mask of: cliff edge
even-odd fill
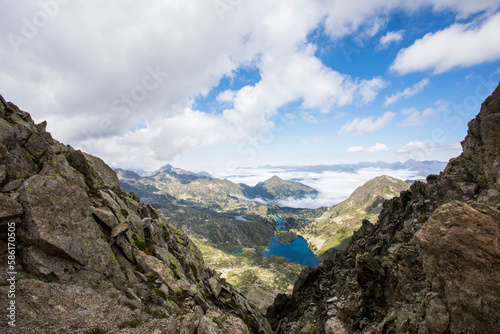
[[[330,255],[318,268],[304,270],[297,281],[292,296],[278,295],[274,303],[268,310],[267,315],[274,329],[279,333],[500,333],[500,121],[500,84],[483,104],[477,117],[469,122],[468,134],[462,143],[463,153],[450,161],[442,174],[429,176],[426,183],[416,182],[398,197],[384,202],[376,225],[364,220],[361,228],[355,232],[347,249]]]
[[[7,103],[0,95],[0,265],[2,306],[0,312],[1,333],[269,333],[271,329],[265,317],[238,292],[204,264],[201,253],[186,235],[163,220],[152,206],[141,204],[135,194],[122,192],[116,173],[99,158],[59,143],[45,129],[47,123],[35,124],[28,113],[22,111],[12,103]]]

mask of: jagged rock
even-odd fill
[[[201,320],[198,329],[197,334],[225,334],[229,333],[236,334],[249,334],[248,328],[242,320],[234,316],[228,314],[224,314],[218,310],[214,310],[210,309]]]
[[[468,135],[462,143],[463,152],[459,157],[452,159],[440,175],[429,176],[426,183],[417,181],[406,191],[401,192],[400,196],[384,202],[376,225],[371,226],[366,223],[353,236],[346,250],[333,253],[316,269],[304,271],[295,285],[291,296],[279,295],[272,306],[268,308],[267,316],[277,333],[326,332],[334,322],[354,333],[500,333],[500,259],[498,240],[500,233],[500,154],[500,84],[483,104],[479,113],[469,124]],[[339,311],[336,316],[326,304],[333,297],[339,297],[335,307]],[[315,320],[321,329],[313,331],[311,325]]]
[[[105,188],[108,188],[115,192],[121,192],[121,189],[118,178],[116,174],[111,167],[110,167],[101,159],[95,156],[91,155],[87,153],[83,153],[89,164],[96,172],[99,177],[102,181]]]
[[[93,206],[90,209],[97,219],[105,224],[111,229],[115,228],[119,224],[118,220],[112,211],[107,207],[98,208]]]
[[[8,183],[0,189],[0,192],[4,192],[7,193],[12,192],[18,189],[23,184],[25,180],[23,179],[16,179],[18,180],[14,180]]]
[[[20,217],[23,212],[22,206],[14,199],[10,195],[0,193],[0,225],[4,225],[8,222],[19,222]]]
[[[111,238],[114,238],[123,233],[129,229],[129,225],[126,223],[121,223],[113,228],[111,232]]]
[[[325,328],[324,330],[326,334],[349,334],[349,332],[344,326],[341,320],[335,317],[336,318],[330,318],[326,323]]]
[[[5,333],[36,333],[40,332],[63,333],[105,331],[111,333],[121,332],[119,327],[133,324],[136,328],[125,329],[126,333],[196,333],[206,312],[212,312],[219,328],[228,334],[234,326],[238,332],[271,333],[270,326],[266,319],[227,283],[214,276],[225,298],[216,297],[206,282],[214,274],[205,266],[201,253],[185,234],[162,221],[154,208],[140,204],[134,195],[123,192],[113,171],[100,159],[59,143],[45,129],[46,123],[35,125],[29,114],[21,111],[14,104],[6,103],[0,95],[0,223],[7,221],[19,222],[16,233],[17,270],[16,303],[17,326],[12,332],[8,327]],[[3,278],[8,271],[6,245],[2,239],[0,246],[0,274]],[[9,286],[1,285],[0,294],[6,296]],[[6,319],[6,308],[0,308],[0,317]]]
[[[91,253],[85,251],[85,245],[95,243],[99,238],[99,231],[88,213],[82,210],[82,206],[91,207],[87,194],[80,188],[70,183],[52,171],[46,170],[46,175],[35,175],[26,181],[20,190],[20,199],[24,206],[26,218],[22,225],[23,237],[27,242],[38,246],[48,253],[85,265],[88,261]]]
[[[209,285],[216,299],[217,298],[218,298],[221,291],[221,287],[219,283],[215,277],[212,277],[208,280],[209,284]]]
[[[432,333],[441,333],[450,326],[450,331],[454,333],[492,333],[499,328],[500,317],[498,313],[500,305],[500,249],[498,245],[498,240],[500,228],[500,211],[488,206],[474,203],[468,204],[462,202],[454,201],[438,208],[424,226],[416,233],[416,237],[423,250],[423,260],[424,270],[432,288],[429,294],[433,296],[428,303],[426,323]]]

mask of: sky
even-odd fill
[[[478,113],[481,103],[500,82],[500,0],[348,0],[230,0],[150,1],[141,3],[131,0],[87,1],[69,0],[11,1],[0,0],[0,94],[31,114],[36,122],[48,121],[47,130],[59,141],[103,158],[110,166],[152,170],[168,163],[184,169],[229,175],[238,169],[266,165],[307,165],[353,163],[364,161],[447,160],[461,153],[460,142],[467,134],[467,123]]]

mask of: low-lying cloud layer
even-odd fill
[[[300,182],[318,190],[319,194],[314,197],[307,197],[303,199],[290,199],[280,202],[279,205],[301,208],[317,208],[323,206],[332,206],[348,198],[351,193],[358,187],[370,180],[381,175],[388,175],[402,180],[415,179],[422,179],[426,177],[408,169],[398,170],[379,168],[366,168],[358,170],[356,173],[327,171],[319,173],[313,172],[300,172],[276,168],[271,169],[257,168],[242,168],[237,170],[232,174],[226,178],[237,183],[244,183],[248,185],[253,186],[259,182],[264,181],[275,175],[285,180],[291,180]],[[222,175],[213,175],[219,177],[226,177]]]

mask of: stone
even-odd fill
[[[86,183],[89,188],[93,190],[109,189],[117,191],[121,191],[116,173],[99,158],[96,157],[78,150],[79,151],[73,151],[68,154],[68,160],[71,166],[83,174]]]
[[[113,190],[115,192],[121,192],[121,189],[118,178],[116,174],[111,167],[108,166],[103,160],[98,157],[91,155],[87,153],[83,153],[85,157],[90,165],[96,172],[99,177],[103,183],[105,188]]]
[[[433,291],[437,294],[430,301],[427,306],[428,312],[433,311],[439,315],[425,321],[432,326],[431,331],[438,330],[446,325],[446,310],[449,310],[450,332],[484,333],[495,332],[498,328],[496,324],[500,323],[500,314],[498,310],[498,301],[500,297],[500,249],[497,244],[500,227],[500,211],[486,205],[454,201],[438,208],[424,226],[416,233],[416,237],[423,250],[424,268]]]
[[[79,187],[67,181],[57,174],[53,173],[45,176],[36,175],[27,180],[20,189],[20,200],[26,208],[26,216],[24,229],[24,235],[29,242],[40,247],[48,253],[68,259],[86,265],[91,254],[84,251],[86,243],[92,243],[99,238],[98,229],[92,223],[90,216],[83,208],[91,206],[86,192]]]
[[[123,233],[129,229],[129,227],[127,223],[121,223],[112,229],[111,234],[111,238],[114,238]]]
[[[242,320],[232,315],[223,313],[219,310],[215,309],[210,309],[204,316],[200,321],[198,328],[197,334],[225,334],[229,333],[234,334],[248,334],[250,333],[248,328]]]
[[[155,257],[144,253],[134,248],[133,251],[134,257],[141,268],[146,272],[146,276],[151,275],[158,278],[165,284],[175,293],[180,293],[182,290],[172,270],[161,261]]]
[[[19,223],[21,214],[23,213],[23,209],[21,205],[14,199],[10,196],[6,194],[0,193],[0,225],[8,224],[6,223],[10,222],[14,222]]]
[[[25,180],[23,179],[16,179],[18,180],[14,180],[8,183],[0,189],[0,192],[4,192],[6,193],[14,191],[18,189],[23,184]],[[0,169],[1,171],[1,166]]]
[[[218,298],[221,291],[221,287],[218,281],[215,277],[212,277],[208,280],[209,284],[209,285],[216,299],[217,298]]]
[[[351,333],[344,327],[344,325],[341,320],[337,317],[333,318],[331,318],[326,321],[325,328],[325,333],[328,334],[347,334]]]
[[[116,217],[112,211],[112,210],[107,207],[100,207],[100,208],[93,206],[90,207],[90,208],[92,212],[96,217],[98,219],[108,226],[108,227],[112,229],[118,225],[119,225],[118,219]]]
[[[0,165],[5,163],[7,158],[9,155],[9,153],[6,147],[1,143],[0,144]]]

